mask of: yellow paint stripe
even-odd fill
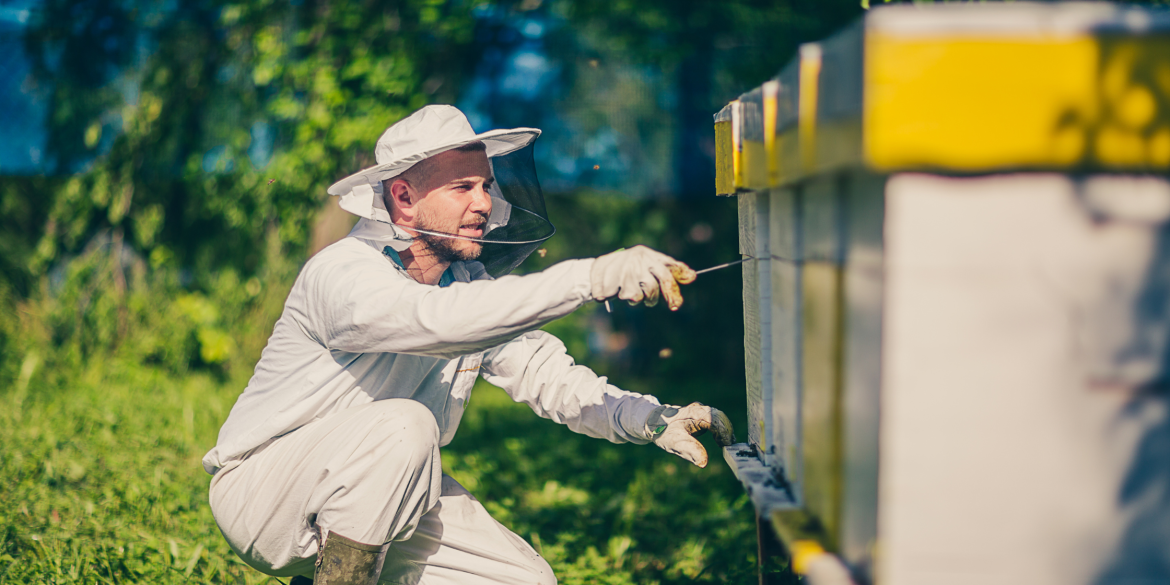
[[[797,540],[790,545],[791,561],[793,571],[799,575],[807,574],[809,566],[813,560],[822,555],[826,554],[823,548],[816,541],[808,540]]]
[[[730,195],[735,193],[734,176],[734,169],[732,131],[731,126],[733,122],[729,120],[715,123],[716,171],[716,195]]]
[[[745,186],[743,162],[742,157],[742,105],[737,99],[731,103],[732,125],[731,124],[732,137],[732,154],[734,186],[736,190]]]
[[[764,141],[767,170],[767,185],[772,186],[779,184],[780,177],[779,162],[777,151],[776,131],[778,112],[778,95],[780,86],[778,81],[773,80],[763,84],[763,113]]]
[[[810,44],[801,46],[800,55],[799,89],[798,102],[798,127],[801,168],[808,173],[816,168],[816,125],[818,90],[819,78],[821,70],[821,49],[819,45]]]
[[[863,127],[864,157],[877,170],[937,167],[962,171],[981,171],[1002,168],[1042,168],[1097,167],[1131,169],[1164,169],[1170,167],[1170,37],[1111,38],[1090,36],[957,38],[899,37],[872,31],[866,39],[866,97]]]

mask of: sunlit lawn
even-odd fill
[[[216,528],[205,500],[209,479],[199,464],[246,379],[219,380],[201,372],[175,378],[152,370],[115,362],[96,365],[68,388],[44,388],[18,383],[0,394],[0,583],[277,583],[237,561]],[[616,445],[578,435],[534,415],[526,406],[514,404],[502,391],[480,383],[456,439],[443,453],[444,468],[474,493],[499,520],[533,542],[554,567],[562,583],[746,583],[755,581],[755,544],[751,505],[716,452],[708,469],[698,469],[652,446]]]

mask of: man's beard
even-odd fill
[[[425,233],[419,232],[418,239],[422,240],[440,261],[449,263],[457,261],[468,261],[477,259],[482,251],[482,245],[478,243],[444,236],[437,236]],[[431,229],[419,225],[423,229]],[[462,248],[458,247],[462,244]]]
[[[457,261],[468,261],[477,259],[483,250],[480,243],[453,237],[440,236],[419,232],[417,238],[427,245],[427,246],[439,261],[449,263]],[[453,230],[436,227],[429,214],[420,210],[417,220],[417,226],[422,229],[440,233],[453,233],[458,231],[458,226]]]

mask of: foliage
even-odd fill
[[[584,34],[604,41],[596,44],[609,56],[621,56],[667,70],[683,67],[701,67],[700,76],[719,75],[704,95],[695,96],[706,111],[713,112],[740,93],[774,76],[795,52],[798,44],[823,38],[863,14],[857,0],[771,2],[767,0],[736,0],[721,2],[698,0],[622,0],[611,2],[571,2],[566,5],[570,18],[584,29]]]
[[[109,355],[129,356],[179,372],[191,364],[228,368],[233,344],[228,325],[256,304],[260,289],[286,287],[291,274],[274,275],[302,259],[328,183],[371,160],[369,148],[385,124],[438,97],[431,79],[455,78],[470,37],[472,4],[434,0],[404,0],[386,3],[308,1],[291,5],[264,1],[192,3],[48,0],[36,10],[26,40],[40,89],[50,98],[49,151],[60,177],[0,180],[0,207],[4,212],[0,242],[0,277],[6,297],[30,303],[26,328],[48,344],[45,358],[62,367]],[[10,363],[0,373],[14,375]]]
[[[554,41],[551,51],[566,63],[570,88],[563,101],[565,114],[584,128],[599,127],[616,129],[622,149],[649,158],[666,155],[668,193],[681,198],[706,198],[714,191],[714,135],[711,118],[723,105],[775,75],[794,54],[800,43],[819,40],[863,14],[857,0],[791,0],[783,2],[764,0],[617,0],[608,2],[571,1],[558,4],[573,26],[574,34]],[[627,181],[638,182],[659,167],[633,160]],[[629,77],[647,78],[653,82],[631,83]],[[672,116],[661,116],[666,107],[672,111]]]
[[[100,230],[120,231],[147,257],[158,247],[168,248],[182,265],[230,266],[253,272],[261,261],[266,231],[273,228],[292,253],[303,249],[322,194],[331,181],[370,161],[369,146],[388,122],[427,102],[422,73],[442,74],[450,53],[466,45],[471,16],[466,8],[429,0],[406,0],[391,3],[305,2],[293,7],[273,2],[144,4],[128,12],[111,0],[48,1],[28,39],[43,78],[51,82],[55,113],[51,146],[61,170],[70,170],[90,159],[90,167],[58,188],[32,271],[75,251]],[[151,50],[144,63],[118,74],[129,79],[105,80],[86,72],[110,70],[126,63],[126,27],[146,36],[138,48]],[[123,48],[93,55],[88,46]],[[86,128],[81,141],[68,134]]]

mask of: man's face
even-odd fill
[[[447,151],[427,160],[428,167],[417,182],[416,192],[421,197],[417,202],[417,210],[413,225],[421,229],[481,239],[492,208],[492,200],[487,191],[494,179],[485,153],[481,150]],[[473,260],[483,251],[481,243],[460,239],[419,233],[418,237],[423,241],[444,261]]]

